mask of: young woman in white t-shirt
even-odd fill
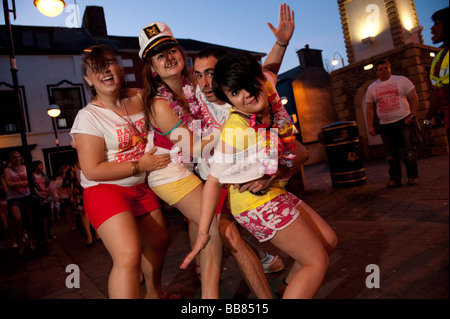
[[[146,183],[146,172],[166,167],[171,159],[166,155],[153,155],[155,149],[144,154],[149,132],[145,122],[140,90],[134,89],[123,89],[124,81],[122,68],[119,64],[115,52],[105,46],[94,46],[85,50],[82,57],[82,69],[84,78],[89,86],[93,99],[89,104],[78,113],[71,131],[78,154],[81,171],[80,177],[84,192],[84,209],[91,223],[97,231],[111,256],[113,264],[108,283],[109,298],[140,298],[140,286],[141,264],[147,288],[146,298],[165,298],[169,296],[161,290],[161,279],[163,259],[168,239],[167,229],[157,196],[151,191]]]

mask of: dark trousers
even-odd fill
[[[418,178],[417,152],[415,147],[411,142],[411,126],[406,124],[403,119],[394,123],[381,125],[380,131],[389,165],[389,174],[391,180],[402,181],[402,176],[401,159],[403,158],[408,178]]]

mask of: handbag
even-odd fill
[[[422,130],[418,121],[417,119],[417,117],[411,125],[411,131],[410,129],[411,135],[411,143],[416,146],[421,146],[424,142],[424,137],[422,133]]]

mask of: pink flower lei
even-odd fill
[[[196,134],[200,136],[206,128],[206,123],[203,116],[199,103],[195,96],[194,86],[183,76],[183,93],[188,103],[189,113],[188,113],[183,105],[180,105],[179,101],[173,99],[173,94],[164,86],[158,87],[158,95],[162,97],[167,100],[175,115],[192,131]],[[200,120],[200,125],[194,125],[195,120]]]
[[[253,114],[249,120],[249,125],[257,131],[261,128],[265,129],[265,136],[261,136],[260,140],[264,145],[260,149],[260,156],[265,167],[266,173],[270,175],[274,174],[277,170],[277,163],[270,159],[269,154],[277,147],[279,158],[278,162],[283,165],[292,166],[292,160],[297,157],[292,152],[296,148],[294,144],[295,139],[294,130],[294,126],[288,114],[283,107],[280,98],[276,102],[277,96],[271,89],[271,85],[266,82],[269,87],[269,94],[268,98],[269,104],[269,108],[271,115],[270,124],[266,123],[262,123],[257,119],[257,115]],[[271,132],[270,128],[274,128],[278,129],[278,136],[274,136]]]

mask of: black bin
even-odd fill
[[[323,141],[324,145],[325,143],[332,183],[333,187],[339,188],[357,186],[366,183],[366,176],[365,171],[360,153],[358,127],[356,121],[346,121],[344,122],[338,122],[327,125],[322,128]]]

